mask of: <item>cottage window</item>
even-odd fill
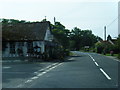
[[[15,43],[11,42],[13,43],[10,43],[10,52],[11,54],[15,54]]]

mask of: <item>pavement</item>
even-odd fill
[[[16,63],[18,64],[10,63],[9,64],[5,63],[2,66],[2,82],[3,88],[96,88],[96,89],[97,90],[97,88],[113,88],[113,89],[117,90],[118,86],[118,67],[119,61],[113,60],[113,58],[111,58],[101,55],[94,53],[85,53],[76,51],[72,51],[73,54],[74,52],[74,56],[71,56],[67,58],[64,62],[43,62],[27,63],[29,62],[23,63]]]

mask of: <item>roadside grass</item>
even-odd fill
[[[69,51],[69,56],[73,56],[77,54],[70,52]]]
[[[74,54],[71,52],[69,52],[69,56],[73,56]]]
[[[113,54],[113,57],[118,57],[118,54]],[[106,56],[111,56],[111,54],[106,54]]]

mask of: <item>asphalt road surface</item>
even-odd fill
[[[118,88],[118,63],[120,62],[105,56],[93,53],[84,53],[76,51],[73,51],[74,55],[69,57],[63,62],[47,62],[25,63],[9,63],[3,64],[2,69],[2,82],[3,88]]]

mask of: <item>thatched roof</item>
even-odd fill
[[[19,41],[24,40],[22,41],[27,40],[44,40],[46,32],[46,31],[48,28],[49,26],[50,28],[50,22],[46,21],[47,22],[42,22],[28,23],[23,24],[11,25],[4,26],[2,29],[2,37],[3,41]]]

